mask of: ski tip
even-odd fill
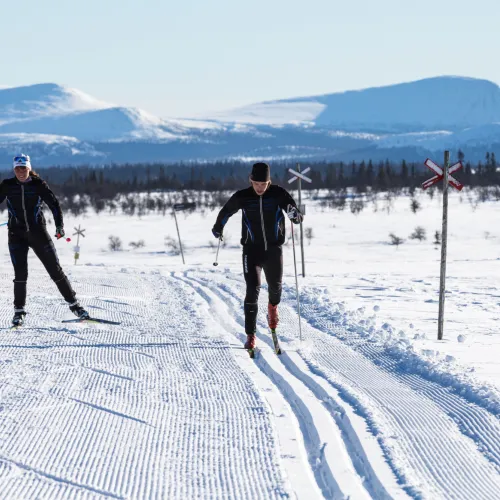
[[[73,319],[62,320],[62,323],[86,323],[101,324],[116,325],[120,325],[121,323],[122,322],[110,321],[112,320],[107,320],[96,318],[86,318],[82,319],[77,318]]]

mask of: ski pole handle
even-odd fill
[[[62,238],[62,236],[58,233],[56,236],[58,240]],[[70,239],[69,237],[64,240],[67,242],[71,242],[71,237]]]
[[[220,246],[220,245],[222,238],[219,238],[218,246],[217,249],[215,263],[214,261],[213,266],[218,266],[218,257]]]

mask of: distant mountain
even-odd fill
[[[31,120],[40,117],[63,115],[69,113],[102,109],[111,108],[111,104],[97,100],[78,90],[60,86],[55,84],[37,84],[35,85],[0,89],[0,125],[21,120]]]
[[[136,108],[126,108],[114,107],[112,108],[74,112],[65,114],[40,116],[30,120],[16,121],[9,123],[0,126],[0,134],[22,133],[33,134],[43,133],[53,135],[60,135],[71,136],[83,141],[119,141],[143,139],[160,141],[181,139],[186,137],[181,131],[181,126],[171,131],[165,122]]]
[[[380,159],[420,161],[446,148],[456,153],[460,147],[469,160],[483,159],[487,150],[500,156],[500,87],[489,81],[456,77],[437,77],[419,81],[363,90],[261,103],[219,114],[203,120],[161,119],[136,108],[122,107],[97,100],[77,90],[53,84],[41,84],[23,87],[0,89],[0,167],[10,168],[12,156],[22,151],[32,155],[36,165],[102,163],[198,161],[226,159],[300,159],[304,161]]]
[[[459,77],[436,77],[408,83],[316,96],[265,102],[218,114],[217,118],[223,121],[259,124],[278,125],[311,122],[318,126],[323,126],[349,130],[381,132],[387,133],[429,131],[445,129],[454,131],[469,127],[475,127],[500,121],[500,87],[491,81]]]

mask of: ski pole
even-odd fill
[[[222,237],[220,237],[219,240],[217,249],[215,263],[214,261],[213,266],[218,266],[218,257],[220,246],[220,242],[221,244]]]
[[[58,232],[55,236],[57,240],[61,240],[59,239],[63,238],[61,234],[59,233]],[[68,238],[65,238],[66,243],[67,242],[71,242],[71,238],[70,237],[66,237]]]
[[[291,220],[291,227],[292,241],[293,251],[294,265],[295,275],[296,289],[297,307],[299,319],[299,334],[300,342],[302,342],[301,320],[300,305],[299,291],[297,273],[296,256],[295,247],[294,230],[293,223]]]

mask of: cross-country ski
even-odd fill
[[[274,351],[275,349],[276,354],[280,355],[281,353],[281,349],[279,343],[278,337],[275,329],[271,329],[272,338],[274,346]]]
[[[118,325],[122,324],[119,322],[98,318],[90,317],[90,316],[85,318],[81,318],[62,320],[62,323],[96,323],[101,324]]]

